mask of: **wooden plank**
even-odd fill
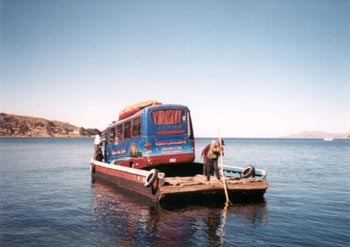
[[[131,168],[123,166],[101,162],[94,160],[92,160],[91,163],[94,163],[92,164],[107,168],[112,170],[116,170],[125,172],[142,176],[146,177],[148,175],[149,171],[142,170],[138,169]]]
[[[180,177],[164,178],[164,185],[160,187],[160,194],[164,195],[165,194],[183,193],[211,191],[218,191],[224,189],[222,182],[215,179],[211,179],[211,181],[207,181],[203,175],[199,175],[192,177]],[[255,178],[249,178],[245,179],[228,179],[226,182],[229,191],[256,190],[266,190],[268,186],[267,182],[265,182]]]

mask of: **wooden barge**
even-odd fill
[[[213,175],[209,182],[203,174],[203,164],[194,162],[173,166],[157,166],[157,169],[145,170],[138,169],[91,160],[90,167],[92,177],[102,179],[122,188],[146,197],[162,205],[169,205],[187,203],[207,202],[209,203],[213,202],[220,203],[226,201],[224,185],[222,180],[218,180]],[[265,193],[268,187],[266,180],[267,171],[255,169],[255,176],[247,178],[240,178],[243,168],[228,166],[224,166],[225,182],[229,198],[231,202],[249,201],[262,201]]]

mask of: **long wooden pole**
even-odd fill
[[[220,133],[219,129],[217,129],[219,142],[220,144],[220,162],[221,170],[223,185],[225,193],[226,199],[226,207],[230,204],[232,203],[230,202],[227,190],[227,187],[224,174],[223,165],[223,157],[222,146]]]

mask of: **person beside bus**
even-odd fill
[[[100,137],[101,133],[99,132],[98,131],[95,137],[94,145],[95,149],[94,157],[96,160],[96,156],[97,157],[99,153],[100,147],[99,148],[101,141],[101,135]]]
[[[210,171],[213,167],[216,176],[219,181],[220,179],[220,175],[218,167],[218,157],[222,154],[223,155],[224,148],[223,150],[224,141],[222,139],[221,142],[221,144],[219,140],[215,141],[211,141],[213,142],[211,143],[207,154],[207,164],[206,169],[207,177],[207,181],[210,181]]]

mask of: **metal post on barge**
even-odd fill
[[[229,204],[233,204],[230,201],[228,194],[227,189],[224,173],[223,168],[223,157],[222,146],[222,142],[219,129],[217,129],[219,141],[220,147],[220,162],[221,170],[223,185],[225,193],[226,199],[226,208]]]

